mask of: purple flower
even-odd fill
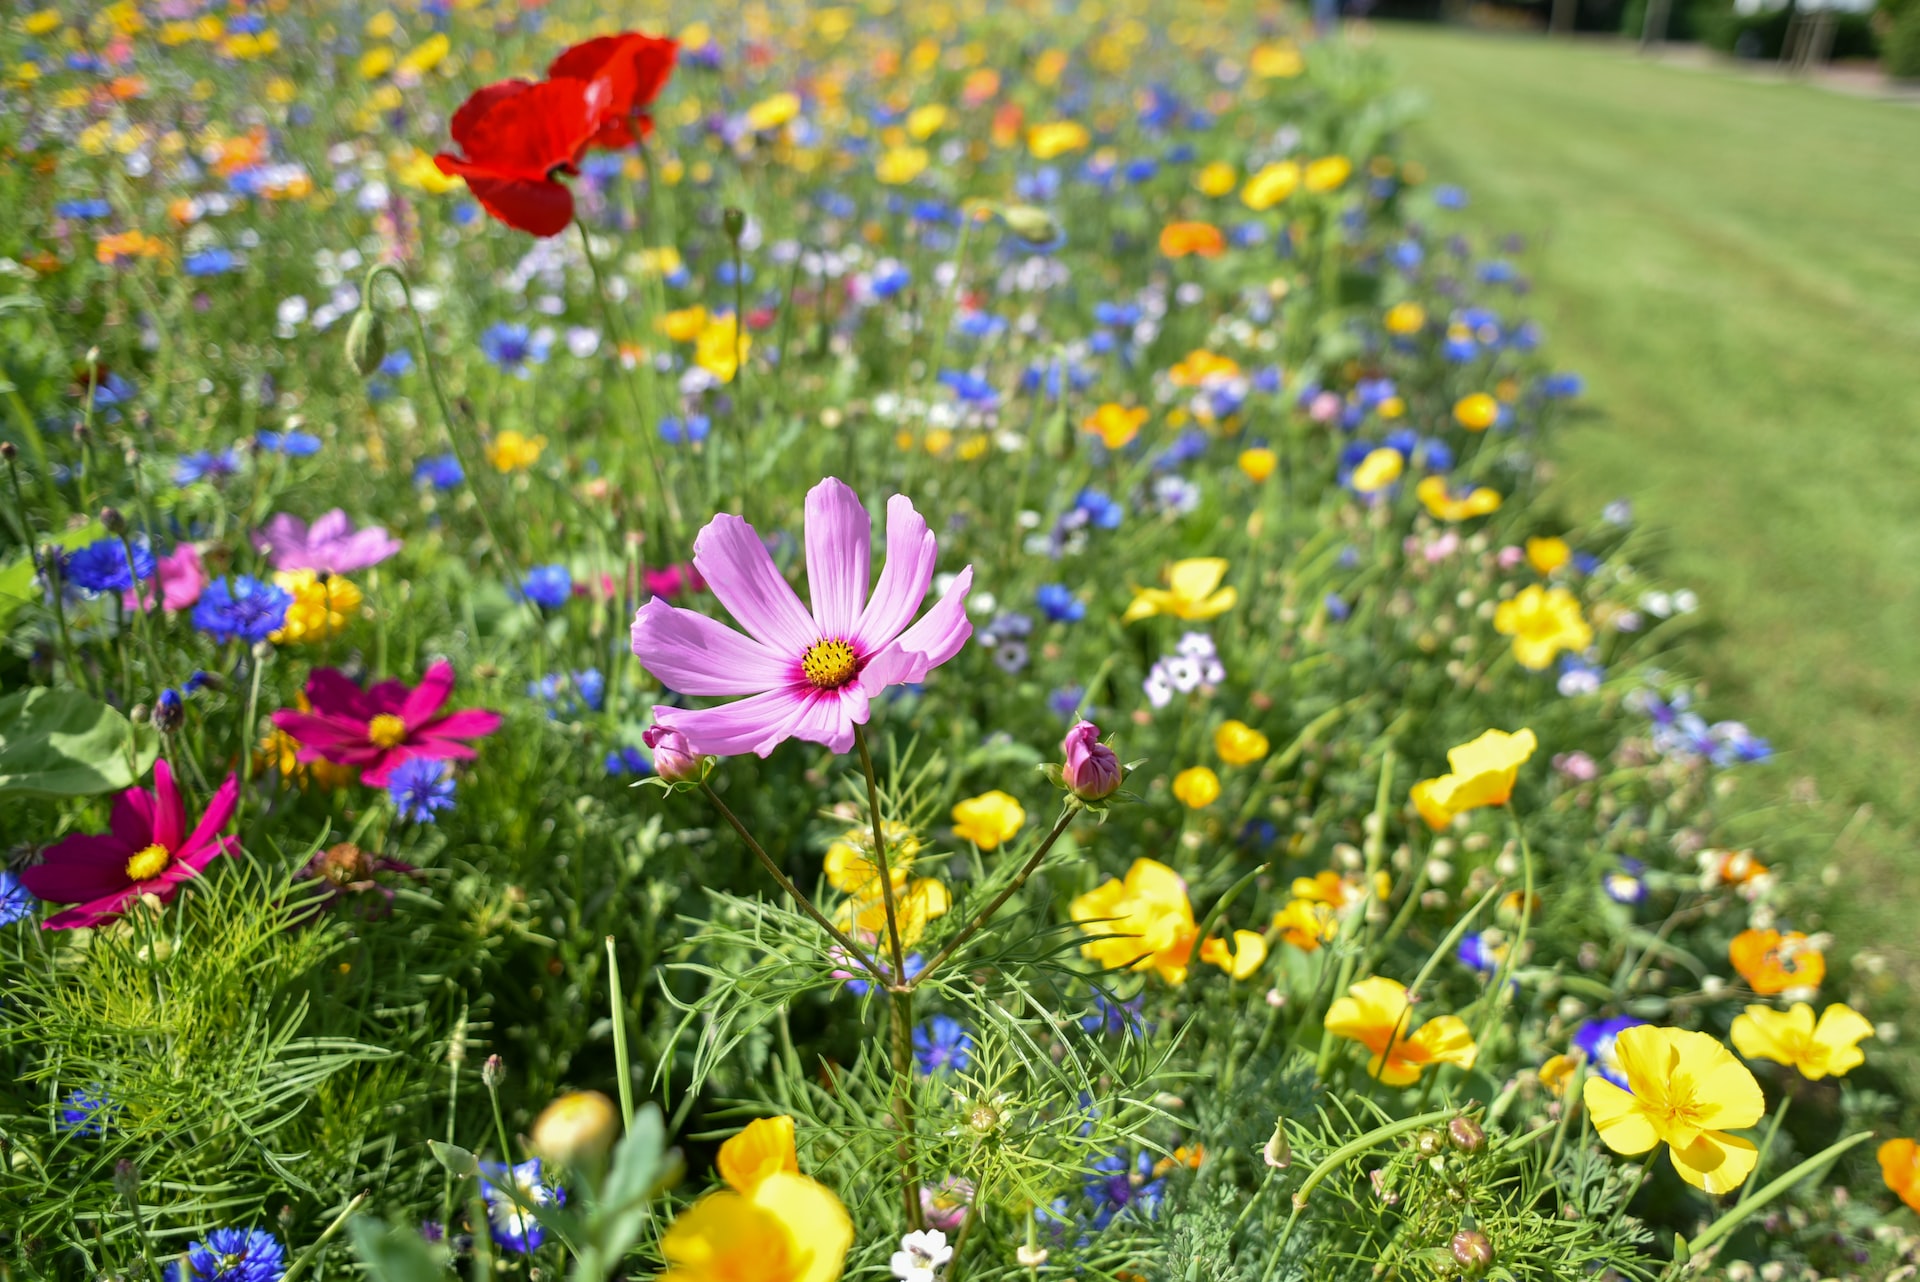
[[[310,570],[324,574],[344,574],[374,566],[396,554],[403,546],[383,528],[372,525],[356,531],[343,509],[333,509],[309,524],[286,513],[275,515],[255,537],[257,547],[268,554],[273,568],[278,571]]]
[[[1094,723],[1082,720],[1072,727],[1063,741],[1065,760],[1062,777],[1068,789],[1083,800],[1098,801],[1112,794],[1120,786],[1122,774],[1120,763],[1112,749],[1099,741],[1100,730]]]

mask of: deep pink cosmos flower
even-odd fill
[[[156,558],[156,576],[141,586],[145,609],[160,607],[168,611],[186,610],[196,604],[209,579],[198,550],[192,543],[182,543],[170,554]],[[129,588],[123,592],[123,606],[129,610],[141,609],[143,605]],[[155,600],[154,584],[157,579],[160,599]]]
[[[43,862],[20,873],[20,883],[41,900],[78,905],[44,920],[45,930],[96,926],[118,917],[134,899],[150,893],[163,902],[170,901],[181,883],[194,877],[216,856],[233,853],[239,838],[218,836],[236,809],[239,783],[230,775],[189,832],[182,800],[166,760],[155,763],[153,791],[134,787],[115,798],[107,834],[72,836],[46,851]]]
[[[256,536],[257,547],[267,554],[275,571],[311,570],[323,574],[346,574],[378,564],[398,552],[403,545],[380,526],[369,526],[356,531],[343,509],[333,509],[310,524],[285,513],[274,516]]]
[[[1063,741],[1065,759],[1062,778],[1069,790],[1082,799],[1092,801],[1102,800],[1118,789],[1122,780],[1122,767],[1113,750],[1100,742],[1100,731],[1094,723],[1082,720],[1071,728]]]
[[[490,735],[503,720],[497,712],[475,709],[441,713],[456,677],[452,665],[443,660],[430,665],[417,688],[392,679],[365,690],[338,670],[327,668],[314,670],[305,688],[312,712],[282,709],[273,713],[273,723],[302,745],[297,758],[303,762],[321,760],[360,768],[362,784],[384,788],[392,771],[410,758],[472,759],[477,751],[461,741]]]
[[[753,752],[763,757],[790,736],[846,752],[853,744],[854,728],[868,720],[870,698],[891,684],[917,682],[960,650],[973,631],[965,609],[972,576],[970,565],[918,623],[911,623],[931,584],[938,550],[936,540],[907,497],[896,495],[888,503],[886,561],[869,599],[872,520],[852,488],[829,477],[809,491],[805,512],[805,548],[812,608],[810,613],[780,574],[754,528],[740,516],[716,515],[695,539],[693,566],[747,635],[690,610],[672,606],[657,597],[640,607],[632,628],[632,648],[648,671],[673,691],[702,696],[749,695],[737,702],[702,710],[656,707],[656,724],[682,733],[692,753],[725,755]]]
[[[689,564],[675,564],[656,569],[644,569],[642,575],[643,584],[650,595],[672,599],[688,593],[704,590],[706,586],[695,567]]]

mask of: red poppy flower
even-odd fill
[[[196,824],[191,825],[168,763],[162,759],[154,764],[153,789],[130,788],[115,798],[107,834],[70,836],[47,851],[43,862],[20,873],[21,882],[33,895],[51,902],[77,904],[41,923],[46,930],[98,926],[119,916],[134,899],[150,893],[163,903],[171,900],[181,883],[197,875],[213,858],[234,852],[239,838],[218,836],[237,806],[239,782],[229,775]]]
[[[573,218],[573,193],[553,175],[573,172],[578,160],[603,125],[612,88],[609,82],[564,78],[535,83],[518,80],[498,82],[476,91],[454,114],[449,131],[464,157],[441,152],[434,161],[443,174],[464,177],[474,197],[495,217],[510,226],[544,238],[561,233]]]
[[[632,31],[585,41],[566,50],[547,68],[549,77],[575,79],[605,85],[610,95],[592,145],[617,151],[651,134],[652,122],[646,111],[673,73],[679,47],[676,41]]]
[[[452,665],[443,660],[430,665],[417,688],[396,680],[383,681],[365,690],[338,670],[329,668],[313,670],[305,690],[313,711],[282,709],[273,713],[273,723],[300,744],[299,762],[322,760],[361,769],[361,782],[371,787],[385,787],[392,771],[410,758],[471,759],[477,755],[475,749],[459,741],[491,735],[503,721],[499,713],[476,709],[442,712],[456,677]]]

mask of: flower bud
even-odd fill
[[[0,459],[10,463],[16,459],[18,454],[18,447],[12,441],[0,441]]]
[[[723,227],[728,238],[737,244],[743,236],[747,221],[746,213],[740,207],[729,206],[724,209],[722,216]]]
[[[655,773],[662,779],[671,782],[697,780],[701,775],[703,765],[702,758],[693,752],[683,733],[665,726],[655,725],[644,731],[643,741],[653,755]]]
[[[1001,215],[1003,222],[1012,233],[1021,240],[1034,244],[1045,244],[1056,240],[1060,234],[1059,224],[1049,212],[1038,207],[1027,205],[1011,205],[1002,208]]]
[[[581,1091],[566,1094],[552,1101],[537,1118],[531,1131],[531,1143],[534,1150],[558,1165],[596,1173],[604,1163],[617,1134],[617,1116],[613,1104],[605,1095],[595,1091]]]
[[[1483,1146],[1486,1137],[1484,1129],[1475,1119],[1465,1116],[1453,1118],[1448,1124],[1447,1129],[1449,1138],[1455,1147],[1465,1152],[1476,1152]]]
[[[169,688],[163,690],[158,697],[153,713],[153,724],[162,734],[173,734],[180,728],[184,720],[184,710],[182,698],[176,690]]]
[[[505,1068],[503,1059],[497,1053],[489,1055],[483,1065],[481,1074],[483,1083],[489,1090],[497,1088],[505,1078]]]
[[[1065,757],[1062,780],[1071,792],[1082,800],[1097,801],[1106,798],[1119,788],[1122,777],[1122,769],[1117,757],[1111,748],[1099,742],[1099,728],[1093,723],[1083,720],[1070,729],[1063,742]]]
[[[1478,1274],[1490,1266],[1494,1258],[1494,1252],[1490,1240],[1477,1230],[1462,1230],[1454,1235],[1449,1246],[1450,1253],[1461,1268],[1470,1274]]]
[[[128,527],[124,515],[116,508],[109,506],[102,508],[99,514],[99,520],[101,524],[108,533],[116,536],[124,533]]]
[[[121,1158],[115,1163],[112,1179],[114,1189],[122,1198],[131,1201],[137,1198],[139,1187],[139,1169],[131,1159]]]
[[[1291,1165],[1293,1158],[1291,1147],[1285,1135],[1284,1126],[1284,1119],[1276,1119],[1276,1126],[1272,1136],[1263,1148],[1263,1157],[1266,1164],[1272,1169],[1285,1169]]]
[[[1022,1244],[1016,1248],[1015,1258],[1018,1264],[1029,1269],[1036,1269],[1046,1264],[1050,1253],[1045,1247]]]
[[[387,353],[387,342],[383,324],[377,312],[369,305],[363,305],[355,314],[348,328],[346,339],[346,349],[349,360],[363,377],[371,377],[379,368]]]

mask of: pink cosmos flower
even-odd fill
[[[255,537],[258,548],[267,553],[275,571],[311,570],[323,574],[346,574],[378,564],[398,552],[403,545],[380,526],[370,526],[356,531],[343,509],[335,509],[319,517],[311,525],[286,513],[275,515]]]
[[[669,565],[659,569],[645,569],[642,574],[643,584],[650,595],[672,599],[685,593],[703,590],[706,585],[693,565]]]
[[[239,780],[230,774],[191,831],[169,764],[162,759],[155,764],[152,792],[135,786],[115,798],[107,834],[72,836],[46,851],[43,862],[20,873],[20,882],[39,899],[78,905],[44,920],[43,929],[65,929],[97,926],[118,917],[134,899],[150,894],[164,902],[170,901],[182,883],[196,876],[213,858],[234,852],[239,838],[217,836],[237,807]]]
[[[906,496],[896,495],[888,502],[886,560],[870,597],[871,517],[852,489],[831,476],[813,487],[806,500],[805,545],[812,611],[800,603],[748,521],[728,514],[716,515],[695,539],[693,567],[746,634],[656,597],[639,609],[632,627],[632,650],[651,673],[671,689],[687,695],[751,697],[709,709],[654,708],[656,724],[679,731],[695,754],[767,754],[791,736],[846,752],[854,742],[854,728],[868,721],[870,699],[891,684],[918,682],[961,649],[973,631],[965,609],[973,572],[967,567],[922,619],[912,622],[931,585],[938,550],[936,539]]]
[[[443,660],[430,665],[417,688],[392,679],[365,690],[337,669],[315,669],[304,689],[313,711],[281,709],[273,713],[273,723],[300,744],[299,762],[322,760],[361,769],[361,782],[371,787],[385,787],[392,770],[411,758],[472,759],[477,751],[460,740],[484,737],[497,729],[503,719],[497,712],[475,709],[441,713],[456,677],[452,665]]]
[[[157,558],[155,578],[159,587],[159,606],[168,611],[178,611],[190,608],[197,602],[209,579],[197,547],[189,543],[181,543],[173,553]],[[123,592],[123,605],[129,610],[143,608],[130,588]],[[142,592],[145,608],[154,608],[153,580],[149,580]]]
[[[1070,791],[1085,800],[1096,801],[1106,798],[1118,789],[1122,780],[1122,767],[1113,750],[1100,742],[1100,731],[1093,722],[1082,720],[1071,728],[1063,741],[1064,763],[1062,777]]]

